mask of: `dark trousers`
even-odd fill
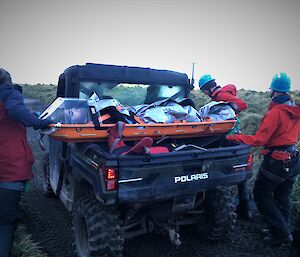
[[[291,234],[290,227],[291,206],[290,201],[290,196],[292,189],[292,187],[297,178],[297,176],[300,172],[300,166],[299,157],[295,157],[290,163],[284,163],[283,161],[279,161],[267,156],[264,160],[259,170],[253,191],[254,199],[262,217],[270,228],[273,235],[278,238],[283,238]]]
[[[289,257],[299,257],[300,255],[300,220],[299,218],[296,222],[293,234],[293,240],[294,238],[292,245],[290,252],[290,253]]]
[[[247,184],[247,182],[243,182],[243,183],[237,185],[238,191],[239,204],[239,208],[243,209],[247,211],[250,210],[249,196],[249,192]]]
[[[13,244],[15,230],[18,220],[20,216],[19,209],[19,204],[21,197],[21,191],[2,189],[0,187],[0,257],[10,257]]]

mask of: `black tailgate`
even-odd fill
[[[246,165],[248,159],[249,147],[245,145],[239,145],[231,147],[211,149],[207,151],[196,150],[190,151],[175,152],[164,154],[160,154],[149,156],[125,156],[119,157],[119,169],[118,196],[119,202],[137,202],[152,201],[172,198],[185,195],[190,195],[202,191],[215,188],[216,186],[237,184],[243,181],[250,176],[250,172],[246,172],[246,170],[242,170],[238,172],[233,170],[233,166],[240,165]]]

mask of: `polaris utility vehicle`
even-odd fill
[[[220,240],[231,232],[235,219],[233,198],[229,187],[243,182],[251,176],[252,158],[247,145],[226,141],[223,133],[214,133],[203,136],[176,136],[161,135],[152,138],[155,149],[168,149],[168,151],[147,151],[140,153],[121,154],[117,151],[111,151],[106,141],[97,140],[61,141],[49,136],[49,155],[45,160],[43,175],[43,190],[48,195],[57,195],[72,215],[72,227],[74,256],[82,257],[97,256],[122,256],[124,240],[148,233],[164,233],[169,236],[171,243],[178,247],[181,243],[180,236],[180,227],[191,225],[197,230],[199,238],[210,240]],[[193,86],[186,74],[171,71],[146,68],[96,64],[87,64],[82,66],[77,65],[69,67],[59,77],[57,97],[73,99],[87,99],[95,92],[100,99],[115,99],[124,106],[150,105],[155,102],[163,100],[194,105],[188,97]],[[98,130],[107,130],[106,123],[113,122],[114,113],[110,113],[110,120],[102,121]],[[126,148],[133,147],[139,139],[126,142]],[[73,125],[74,131],[80,131],[82,127]],[[213,129],[216,124],[212,123],[208,126]],[[141,123],[136,129],[144,129]]]

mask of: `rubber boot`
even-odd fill
[[[247,200],[240,200],[238,205],[236,209],[236,212],[238,216],[238,218],[249,220],[252,220],[253,216],[250,208],[249,201]]]
[[[293,236],[290,234],[287,235],[283,237],[276,237],[272,235],[264,237],[262,241],[265,244],[271,246],[279,246],[283,245],[290,244],[293,242]]]
[[[289,257],[300,257],[300,219],[298,219],[295,226],[293,234],[293,241],[289,255]]]

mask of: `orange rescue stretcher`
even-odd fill
[[[123,137],[124,141],[134,141],[139,140],[144,137],[150,137],[153,139],[160,139],[164,137],[183,138],[188,138],[224,135],[233,129],[236,123],[236,120],[213,121],[209,120],[201,122],[189,122],[183,121],[165,124],[159,123],[148,123],[126,124],[123,133]],[[114,126],[114,124],[101,124],[99,129],[97,129],[92,122],[87,124],[51,124],[49,136],[57,140],[65,142],[106,142],[108,135],[108,129]]]

